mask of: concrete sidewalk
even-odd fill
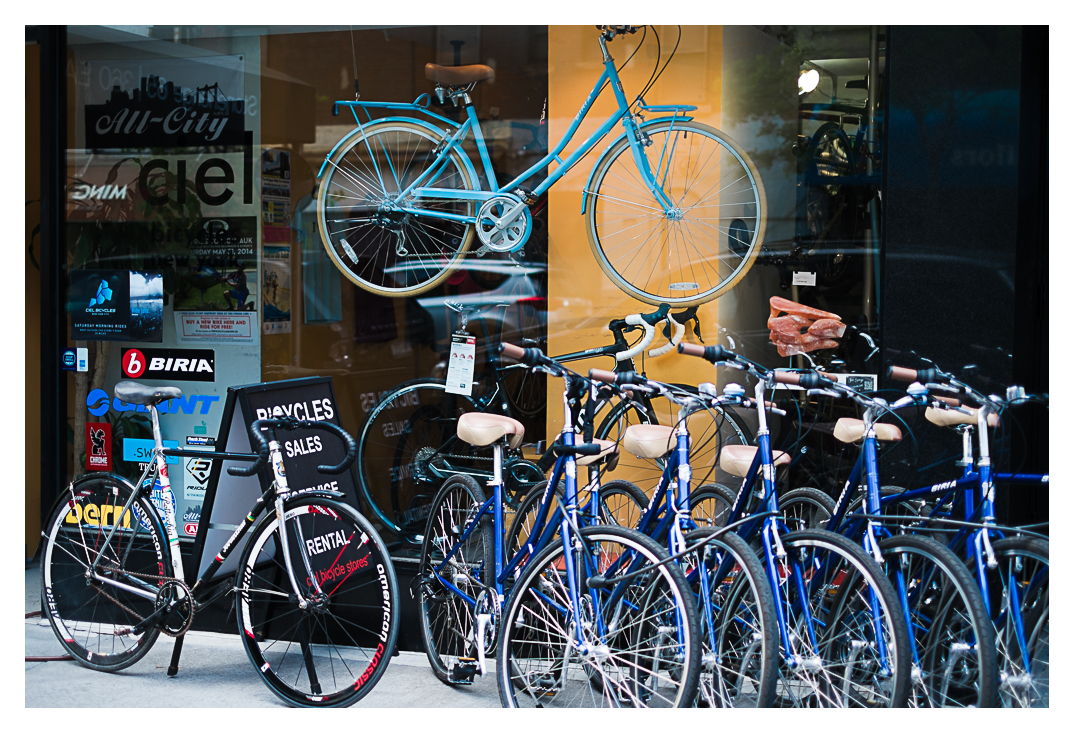
[[[162,635],[147,656],[123,672],[111,674],[90,670],[73,661],[25,662],[25,707],[220,707],[286,707],[259,678],[236,635],[191,631],[186,635],[179,674],[169,679],[166,674],[174,640]],[[435,678],[423,653],[403,652],[393,658],[375,689],[353,707],[396,708],[500,708],[499,697],[491,663],[489,676],[468,687],[448,687]],[[25,622],[26,656],[60,655],[64,653],[47,620],[33,617]],[[26,569],[26,612],[40,609],[40,570],[36,564]]]

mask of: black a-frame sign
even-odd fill
[[[248,454],[252,452],[249,427],[257,419],[288,416],[303,420],[322,420],[341,426],[338,406],[330,377],[311,377],[228,388],[215,453]],[[229,465],[249,465],[222,457],[213,461],[200,520],[191,555],[192,567],[187,568],[187,577],[199,577],[260,496],[271,486],[272,478],[269,466],[250,478],[232,476],[222,469]],[[292,431],[278,430],[288,484],[291,491],[321,487],[343,492],[347,502],[361,511],[357,489],[357,477],[354,466],[342,474],[332,475],[319,473],[315,466],[339,464],[345,456],[345,448],[337,437],[321,431],[300,430]],[[218,577],[235,571],[242,548],[237,547],[217,573]],[[212,452],[199,452],[190,455],[212,456]]]

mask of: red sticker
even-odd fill
[[[146,359],[142,352],[137,349],[131,349],[124,354],[122,361],[122,366],[124,374],[129,377],[135,378],[139,377],[145,372],[146,366]]]
[[[196,536],[198,528],[198,523],[191,523],[189,522],[184,524],[184,531],[186,535],[191,536]]]
[[[101,471],[112,471],[112,442],[111,425],[107,423],[86,423],[86,470]]]

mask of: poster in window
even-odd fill
[[[256,311],[257,251],[257,218],[248,216],[208,218],[199,223],[189,244],[189,255],[185,266],[182,270],[174,307],[176,311],[204,311],[209,310]]]
[[[262,258],[262,271],[263,288],[262,299],[264,304],[263,325],[265,334],[291,333],[291,312],[290,245],[276,245],[265,243],[263,247]]]
[[[69,306],[72,327],[71,340],[147,342],[161,343],[163,335],[163,279],[160,272],[140,272],[125,270],[72,270]]]

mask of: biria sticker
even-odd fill
[[[123,371],[126,376],[132,378],[210,382],[215,381],[215,362],[213,350],[132,348],[124,350],[121,361]]]

